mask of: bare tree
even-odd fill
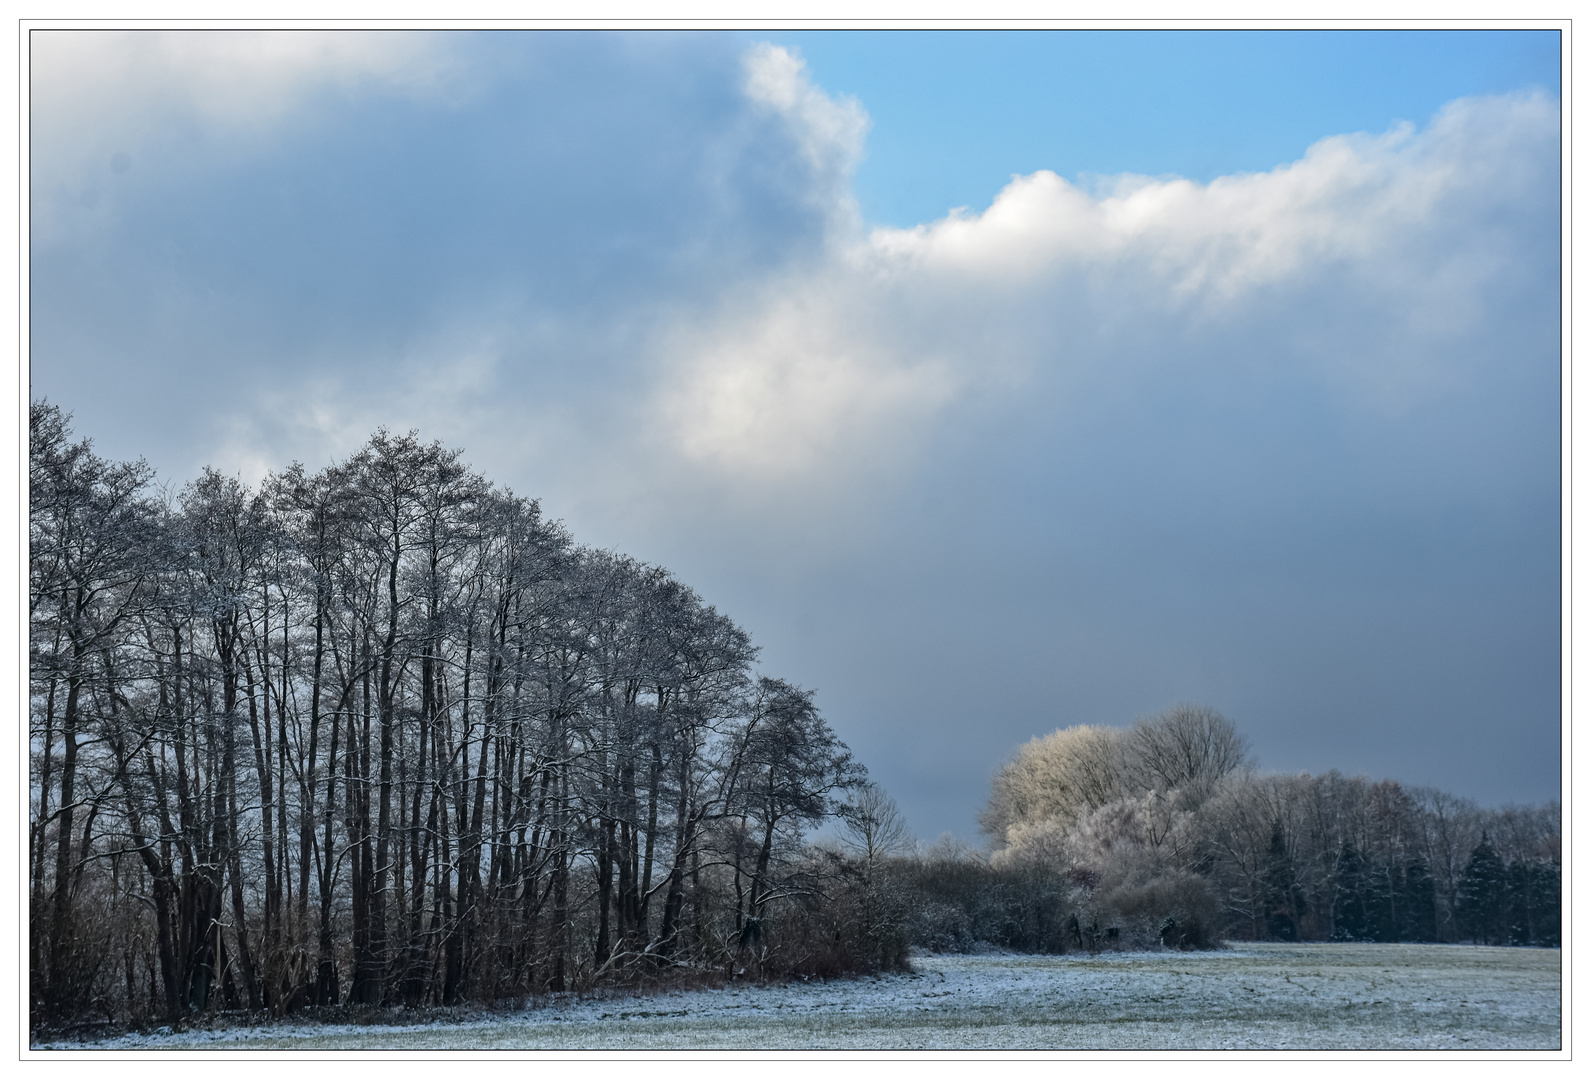
[[[795,841],[804,826],[820,822],[832,812],[831,794],[863,782],[866,771],[856,764],[814,707],[811,693],[780,680],[764,677],[757,682],[744,722],[734,737],[735,746],[727,784],[732,806],[744,823],[753,845],[751,867],[736,866],[737,879],[743,872],[749,881],[743,915],[737,919],[743,948],[760,938],[768,904],[787,887],[776,865],[777,841]]]
[[[895,802],[881,786],[873,781],[866,781],[855,788],[850,798],[840,809],[841,831],[840,836],[843,846],[863,862],[869,873],[880,860],[909,852],[914,846],[914,839],[907,823]]]
[[[1166,792],[1180,790],[1200,799],[1209,793],[1217,781],[1248,763],[1247,741],[1224,716],[1210,708],[1181,703],[1158,714],[1137,719],[1127,733],[1128,771],[1135,786],[1141,790],[1156,789]]]

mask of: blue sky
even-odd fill
[[[970,838],[991,771],[1025,739],[1071,723],[1121,723],[1185,699],[1220,708],[1246,731],[1266,768],[1367,772],[1498,802],[1556,797],[1559,771],[1558,126],[1556,35],[1515,33],[629,34],[32,35],[32,390],[67,408],[105,454],[145,457],[179,484],[208,462],[252,480],[295,459],[317,466],[354,449],[379,424],[445,440],[491,478],[538,498],[582,540],[668,566],[750,630],[769,672],[816,689],[825,714],[928,839],[947,829]]]
[[[800,50],[820,86],[860,99],[874,121],[865,157],[856,175],[856,192],[869,221],[904,227],[935,218],[954,205],[983,209],[1011,176],[1046,168],[1070,179],[1083,174],[1172,174],[1205,181],[1238,171],[1263,171],[1296,159],[1323,134],[1357,131],[1381,132],[1400,122],[1422,123],[1454,98],[1534,88],[1559,93],[1559,39],[1554,31],[1341,31],[1221,30],[927,31],[810,31],[765,35],[768,40]]]

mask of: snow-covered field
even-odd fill
[[[57,1049],[389,1049],[1125,1049],[1274,1048],[1555,1049],[1560,1047],[1560,952],[1553,950],[1424,945],[1261,944],[1208,953],[1148,953],[1038,957],[1003,954],[968,956],[918,955],[911,975],[768,987],[736,987],[640,997],[568,998],[518,1012],[394,1026],[296,1025],[131,1036],[95,1044],[55,1044]]]

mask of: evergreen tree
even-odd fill
[[[1535,868],[1524,860],[1516,859],[1508,865],[1505,878],[1505,891],[1507,914],[1507,938],[1509,944],[1521,946],[1532,944],[1534,936],[1532,901]]]
[[[1399,939],[1399,918],[1403,887],[1400,868],[1389,860],[1370,858],[1365,861],[1363,877],[1364,887],[1365,939],[1380,942],[1391,942]]]
[[[1401,940],[1428,942],[1437,940],[1436,883],[1428,865],[1422,857],[1416,855],[1406,865],[1404,871],[1404,898],[1401,906]]]
[[[1509,943],[1516,945],[1558,945],[1560,923],[1558,865],[1517,859],[1508,865],[1506,880],[1507,925]]]
[[[1493,848],[1487,834],[1483,832],[1482,842],[1473,849],[1457,888],[1457,907],[1461,933],[1467,938],[1489,944],[1503,943],[1506,939],[1507,921],[1507,877],[1504,865]]]
[[[1365,910],[1362,860],[1352,841],[1344,840],[1339,852],[1335,877],[1334,904],[1335,917],[1332,938],[1341,941],[1363,940],[1366,936],[1367,924]]]
[[[1533,920],[1533,944],[1545,947],[1559,947],[1561,939],[1561,866],[1556,860],[1549,863],[1535,863],[1530,885]]]

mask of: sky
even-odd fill
[[[296,460],[318,467],[352,452],[380,425],[458,446],[484,475],[540,502],[581,541],[666,566],[751,632],[765,672],[813,689],[826,717],[928,841],[947,830],[971,842],[992,772],[1025,740],[1074,723],[1121,725],[1184,700],[1217,708],[1245,732],[1263,769],[1386,776],[1499,804],[1558,798],[1560,769],[1560,135],[1556,32],[872,32],[868,33],[34,32],[30,36],[31,393],[64,407],[103,455],[145,458],[176,486],[209,464],[253,481]]]

